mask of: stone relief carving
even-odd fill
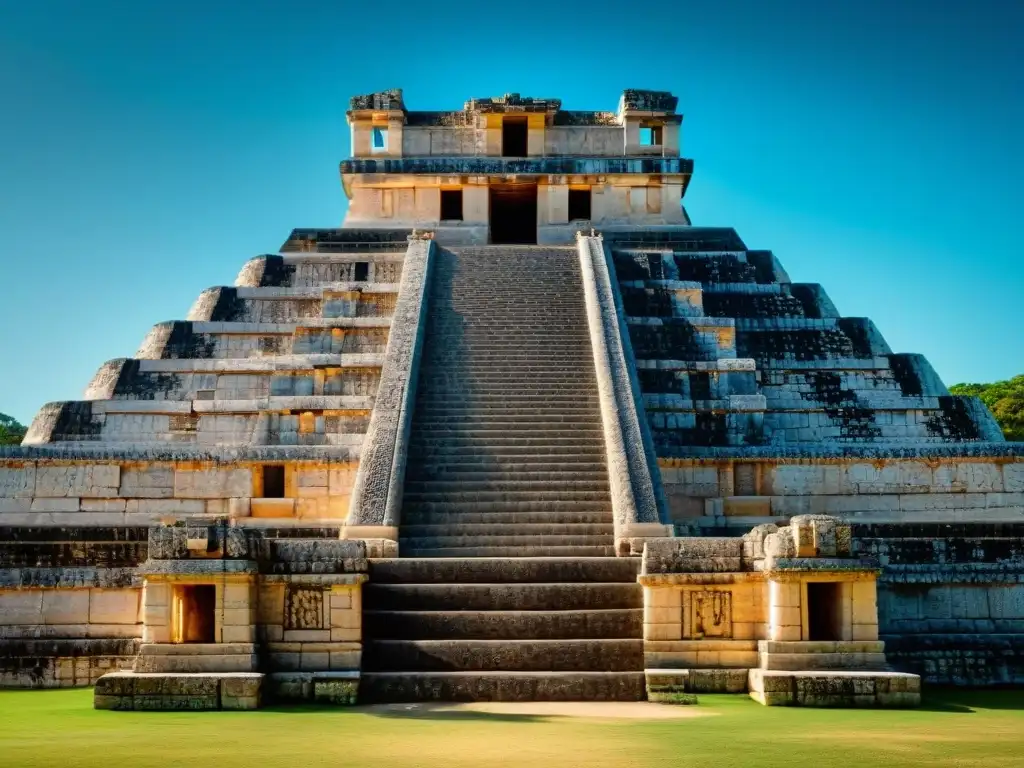
[[[688,626],[690,637],[698,639],[703,637],[720,638],[729,638],[732,634],[732,613],[731,608],[732,596],[730,592],[724,591],[698,591],[691,594],[689,604],[690,612]]]
[[[290,585],[286,591],[285,610],[285,629],[322,629],[324,625],[324,592],[322,588]]]

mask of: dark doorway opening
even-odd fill
[[[490,186],[490,234],[492,244],[537,244],[537,188],[536,184],[509,184]]]
[[[568,192],[568,219],[571,221],[591,219],[591,189],[574,189],[570,188]]]
[[[215,643],[215,621],[216,589],[215,585],[179,585],[174,588],[175,602],[174,606],[175,616],[174,635],[173,640],[177,643]]]
[[[502,155],[506,157],[526,157],[528,153],[528,123],[526,118],[513,118],[505,117],[502,122]]]
[[[455,221],[459,221],[463,220],[463,193],[460,188],[459,190],[441,190],[440,195],[441,207],[440,220]]]
[[[263,467],[263,498],[285,498],[285,468],[281,465],[267,465]]]
[[[368,278],[368,272],[369,262],[356,262],[354,268],[354,280],[358,282],[365,282]]]
[[[808,582],[807,587],[809,641],[837,641],[842,640],[842,619],[841,584],[834,582]]]

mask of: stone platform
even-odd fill
[[[94,705],[96,709],[148,711],[187,710],[256,710],[260,705],[264,675],[260,673],[143,673],[123,671],[106,674],[97,681],[94,691]]]
[[[881,707],[915,707],[921,704],[920,677],[912,674],[883,671],[783,671],[751,669],[748,676],[748,687],[751,698],[767,706],[852,707],[876,708]]]

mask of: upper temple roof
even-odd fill
[[[618,123],[625,112],[642,112],[675,115],[678,98],[669,92],[637,89],[626,89],[619,99],[617,111],[563,111],[561,99],[522,96],[518,93],[509,93],[496,97],[471,98],[465,102],[463,110],[437,111],[410,111],[405,108],[402,89],[392,89],[374,93],[356,96],[350,99],[350,112],[374,111],[403,112],[406,125],[419,126],[435,125],[454,126],[469,124],[476,115],[487,113],[543,113],[550,117],[550,125],[609,125]]]

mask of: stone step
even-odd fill
[[[566,557],[577,558],[599,558],[612,557],[616,554],[614,546],[489,546],[438,548],[414,546],[406,541],[405,548],[401,550],[401,557],[420,558],[558,558]]]
[[[639,584],[586,582],[580,583],[550,583],[438,584],[365,584],[363,590],[363,610],[382,611],[559,611],[597,609],[639,609],[643,606],[642,589]]]
[[[501,640],[558,639],[641,638],[643,609],[586,609],[582,610],[512,611],[364,611],[364,637],[370,639],[494,639]]]
[[[486,453],[499,453],[505,448],[517,446],[531,446],[535,449],[550,445],[553,449],[561,446],[604,446],[603,430],[595,428],[563,430],[553,429],[524,429],[512,431],[505,429],[467,429],[461,430],[447,428],[427,431],[413,430],[410,440],[410,447],[431,446],[442,442],[450,447],[472,446],[479,450],[486,449]]]
[[[463,412],[471,414],[482,413],[497,415],[523,413],[563,413],[568,416],[579,415],[591,416],[600,413],[599,409],[600,401],[596,394],[564,394],[559,391],[550,391],[527,396],[478,394],[474,395],[459,395],[426,393],[416,399],[416,413],[437,411],[448,413],[454,412],[459,415]]]
[[[836,670],[884,670],[888,669],[885,653],[762,653],[760,657],[760,668],[767,670],[801,671]]]
[[[588,558],[568,557],[518,558],[512,561],[501,558],[484,559],[478,558],[461,560],[453,559],[438,560],[427,558],[416,559],[404,556],[399,559],[369,559],[370,584],[415,583],[489,583],[622,582],[635,583],[640,569],[640,558],[594,557]]]
[[[162,655],[138,655],[134,661],[133,670],[138,673],[217,673],[252,672],[257,668],[258,658],[255,653],[227,653],[223,654],[181,655],[176,654]]]
[[[563,512],[600,512],[610,514],[612,510],[610,497],[597,500],[544,500],[532,501],[528,500],[508,501],[497,500],[488,502],[448,500],[433,501],[403,500],[403,518],[405,512],[422,513],[461,513],[465,512],[484,513],[546,513],[555,514]]]
[[[607,491],[609,487],[607,472],[597,473],[595,477],[571,477],[566,473],[558,473],[555,478],[536,478],[518,473],[500,473],[499,477],[490,480],[454,479],[417,479],[406,481],[405,486],[406,493],[471,492],[548,492],[553,489],[564,489],[572,491]]]
[[[593,470],[576,469],[547,470],[537,465],[524,470],[511,471],[504,469],[470,471],[462,470],[430,470],[428,466],[420,466],[406,474],[406,489],[412,481],[419,482],[467,483],[475,486],[484,482],[489,486],[493,484],[504,486],[508,481],[523,482],[553,482],[608,481],[608,472],[603,466]]]
[[[431,519],[428,523],[402,524],[401,531],[403,538],[412,539],[440,536],[446,537],[477,536],[610,536],[614,534],[614,526],[610,519],[597,523],[569,523],[551,520],[538,523],[521,523],[513,524],[491,523],[463,523],[448,524]]]
[[[400,534],[399,544],[400,552],[404,545],[413,550],[421,550],[431,548],[440,549],[490,547],[498,547],[511,548],[519,546],[528,547],[566,547],[566,548],[611,546],[613,542],[611,534],[588,535],[584,534],[529,534],[517,535],[485,534],[463,535],[458,532],[449,535],[429,536],[407,536]]]
[[[512,410],[502,412],[495,409],[480,411],[459,411],[454,408],[445,410],[438,409],[421,411],[417,408],[414,414],[413,423],[420,426],[424,429],[449,431],[455,428],[474,430],[521,428],[531,430],[541,429],[576,430],[593,430],[601,427],[600,413],[596,411],[573,413],[566,413],[564,408],[553,407],[547,410],[539,408],[524,409],[518,413]]]
[[[534,456],[524,456],[508,460],[491,458],[483,456],[446,459],[421,463],[418,468],[424,472],[527,472],[538,470],[547,472],[568,471],[598,472],[606,470],[606,465],[603,457],[580,455],[561,456],[554,454],[548,456],[541,454]]]
[[[361,676],[359,698],[362,702],[472,701],[639,701],[645,698],[644,674],[640,672],[403,672],[367,672]]]
[[[481,460],[493,459],[498,460],[518,460],[523,457],[535,455],[604,458],[607,453],[603,441],[571,439],[557,442],[544,441],[538,445],[535,440],[501,446],[489,445],[484,451],[479,444],[447,441],[443,444],[439,444],[435,441],[416,441],[415,436],[410,443],[409,456],[419,459],[430,456],[434,461],[468,457]]]
[[[643,669],[643,641],[634,639],[594,639],[572,640],[558,639],[554,640],[370,640],[364,646],[362,661],[364,672],[395,670],[418,671],[636,671]]]
[[[419,526],[457,526],[462,530],[469,530],[471,526],[481,525],[486,526],[504,525],[520,527],[534,525],[596,525],[613,527],[611,509],[583,512],[566,511],[516,512],[473,511],[459,512],[421,511],[404,507],[402,513],[402,531],[410,536],[419,535]]]
[[[609,499],[610,495],[608,488],[589,490],[557,490],[552,486],[548,486],[544,489],[531,490],[527,489],[511,490],[443,490],[421,491],[406,489],[404,493],[404,499],[413,502],[431,501],[436,502],[449,501],[453,502],[524,501],[565,501],[569,500],[588,501],[604,501]]]

